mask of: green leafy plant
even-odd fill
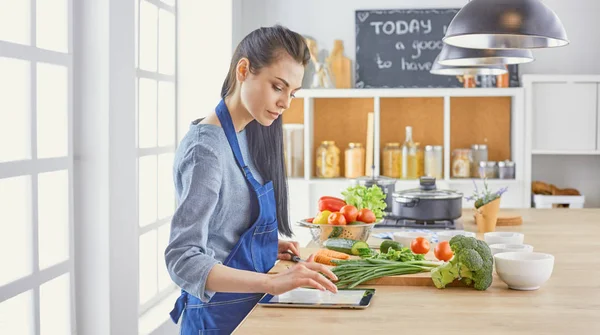
[[[483,178],[483,189],[480,191],[474,179],[473,180],[474,185],[475,189],[473,195],[465,197],[466,200],[471,201],[475,201],[475,207],[478,208],[499,198],[508,190],[508,187],[501,188],[495,192],[492,192],[488,187],[487,178]]]

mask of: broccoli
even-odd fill
[[[472,237],[457,235],[452,238],[449,242],[451,248],[454,253],[454,257],[448,262],[432,270],[432,279],[436,288],[443,288],[457,278],[466,285],[471,286],[478,290],[485,290],[491,285],[492,281],[493,258],[490,250],[488,246],[484,241],[478,240]]]

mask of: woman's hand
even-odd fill
[[[314,255],[311,255],[306,262],[301,262],[284,272],[273,275],[268,275],[267,284],[267,293],[274,295],[278,295],[292,290],[299,287],[310,287],[318,289],[322,291],[328,290],[337,294],[337,288],[334,283],[324,276],[319,273],[320,272],[324,274],[332,280],[337,281],[338,279],[327,266],[314,262]]]
[[[276,257],[280,260],[291,260],[291,255],[287,252],[290,251],[295,255],[300,256],[299,247],[299,243],[295,241],[289,241],[279,240],[278,243],[278,257]]]

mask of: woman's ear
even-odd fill
[[[236,66],[236,78],[238,82],[243,82],[247,77],[250,71],[249,69],[250,65],[248,59],[244,57],[239,60]]]

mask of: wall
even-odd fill
[[[288,1],[274,0],[236,0],[240,3],[241,21],[234,20],[234,44],[238,43],[247,33],[261,26],[267,26],[279,23],[299,32],[317,39],[320,48],[331,50],[334,39],[343,39],[347,56],[354,61],[355,36],[354,31],[354,10],[359,9],[433,8],[442,8],[446,7],[459,8],[468,2],[463,0],[373,0],[369,1],[357,0],[292,0]],[[521,73],[584,74],[600,74],[600,38],[593,38],[595,32],[600,31],[600,21],[596,18],[600,10],[600,0],[543,0],[547,5],[557,13],[566,28],[571,44],[562,48],[538,50],[534,51],[535,62],[521,67]]]

